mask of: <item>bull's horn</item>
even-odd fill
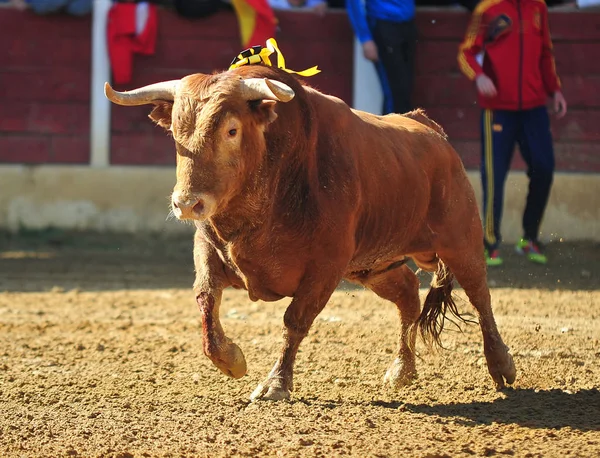
[[[109,83],[105,83],[104,89],[105,95],[110,101],[116,104],[127,106],[134,106],[148,104],[161,100],[166,101],[173,101],[179,84],[179,80],[173,80],[153,84],[129,91],[123,92],[116,91],[111,87]]]
[[[242,97],[248,100],[267,99],[285,102],[292,100],[295,95],[294,91],[287,85],[279,81],[266,78],[250,78],[241,80],[241,85]]]

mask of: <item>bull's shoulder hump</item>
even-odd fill
[[[315,110],[320,122],[324,122],[321,128],[332,128],[344,126],[353,118],[352,109],[341,99],[335,96],[324,94],[310,87],[304,87],[306,94],[306,98]]]
[[[313,103],[320,104],[331,104],[332,106],[336,106],[340,109],[346,110],[350,110],[350,107],[341,99],[335,96],[323,93],[309,86],[303,86],[304,89],[308,97]]]

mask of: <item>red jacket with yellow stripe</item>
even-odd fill
[[[484,73],[491,78],[497,88],[497,96],[489,98],[479,95],[479,103],[481,107],[489,109],[518,110],[529,109],[545,105],[548,97],[560,89],[560,81],[556,73],[548,22],[547,8],[544,0],[482,0],[473,13],[464,42],[459,47],[458,61],[460,69],[469,79],[474,80],[479,74]],[[483,51],[483,62],[480,66],[477,57]]]

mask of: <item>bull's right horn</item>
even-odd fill
[[[172,80],[153,84],[129,91],[122,92],[116,91],[111,87],[109,83],[105,83],[104,89],[105,95],[110,101],[118,105],[133,106],[148,104],[158,101],[174,101],[174,100],[180,80]]]
[[[268,99],[283,102],[287,102],[293,99],[295,95],[294,91],[286,84],[279,81],[266,78],[249,78],[240,80],[242,95],[246,100],[263,99]]]

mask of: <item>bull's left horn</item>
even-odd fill
[[[129,91],[123,92],[116,91],[111,87],[109,83],[105,83],[104,89],[105,95],[110,101],[118,105],[133,106],[148,104],[158,101],[174,101],[175,96],[179,84],[179,80],[173,80],[153,84]]]
[[[295,95],[294,91],[287,85],[279,81],[266,78],[250,78],[241,80],[241,87],[242,95],[246,100],[264,99],[268,99],[283,102],[287,102],[293,99]]]

